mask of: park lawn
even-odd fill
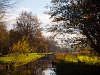
[[[0,57],[0,63],[4,63],[2,64],[9,63],[7,64],[11,63],[15,63],[13,64],[16,68],[16,66],[20,66],[28,63],[32,61],[34,61],[39,58],[43,57],[44,55],[41,56],[41,54],[33,53],[28,53],[28,55],[24,54],[15,55],[13,54],[7,55],[3,57]]]

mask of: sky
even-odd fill
[[[7,13],[7,18],[8,16],[7,21],[9,24],[8,29],[11,29],[12,28],[12,24],[15,23],[16,17],[18,17],[18,15],[22,12],[20,11],[25,11],[30,12],[30,11],[34,14],[32,15],[37,15],[41,22],[45,25],[49,24],[50,22],[50,18],[49,20],[50,17],[51,16],[43,13],[46,11],[45,5],[46,6],[51,3],[49,2],[52,0],[19,0],[12,9],[11,8],[9,13]]]
[[[41,25],[45,27],[46,25],[51,23],[51,19],[49,19],[50,17],[51,16],[43,13],[47,10],[46,9],[45,6],[49,5],[51,0],[18,0],[18,1],[12,9],[11,8],[9,13],[7,13],[7,19],[6,19],[9,24],[8,25],[8,30],[12,29],[14,27],[12,26],[16,21],[16,16],[17,18],[19,14],[23,11],[25,11],[30,12],[30,11],[35,15],[37,15],[40,20],[43,24]],[[51,35],[53,34],[44,32],[45,37],[46,36]],[[72,38],[78,36],[76,35],[69,35],[66,37],[71,37]]]
[[[20,7],[25,8],[30,8],[28,9],[32,10],[32,12],[38,15],[44,14],[43,13],[43,11],[45,6],[50,3],[50,0],[24,0],[20,1],[19,9]]]

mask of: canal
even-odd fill
[[[54,59],[54,55],[52,54],[48,54],[43,57],[39,59],[38,59],[34,62],[30,62],[24,65],[20,66],[16,68],[9,67],[8,69],[8,67],[1,70],[0,71],[0,75],[56,75],[55,70],[54,72],[55,68],[55,65],[51,63],[56,59]]]

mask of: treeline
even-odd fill
[[[15,23],[14,28],[9,31],[6,28],[6,24],[5,22],[1,22],[0,25],[0,51],[2,54],[13,53],[20,53],[35,52],[49,52],[54,50],[52,49],[57,49],[56,42],[51,38],[46,38],[44,37],[42,31],[41,33],[41,28],[40,26],[41,24],[37,16],[33,16],[32,13],[29,13],[25,11],[23,11],[16,20],[16,25]]]
[[[30,13],[29,13],[25,11],[22,11],[20,15],[19,13],[19,17],[16,18],[16,23],[14,24],[14,28],[8,31],[7,29],[7,25],[8,25],[4,18],[6,13],[7,13],[7,9],[11,8],[15,5],[16,1],[16,0],[12,2],[11,0],[1,0],[0,3],[0,55],[11,53],[25,53],[23,54],[30,52],[48,52],[53,51],[59,48],[59,47],[56,46],[56,42],[51,38],[45,38],[43,35],[42,30],[43,30],[40,25],[41,25],[41,23],[36,15],[32,15],[31,11]]]

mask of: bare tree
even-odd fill
[[[38,16],[33,16],[31,12],[29,13],[25,11],[23,11],[17,19],[16,25],[16,29],[15,30],[18,34],[19,35],[18,38],[21,39],[22,39],[23,36],[27,38],[28,37],[29,42],[30,46],[32,49],[32,51],[45,51],[46,50],[46,46],[44,38],[42,35],[40,24],[41,24],[38,18],[36,17]]]

